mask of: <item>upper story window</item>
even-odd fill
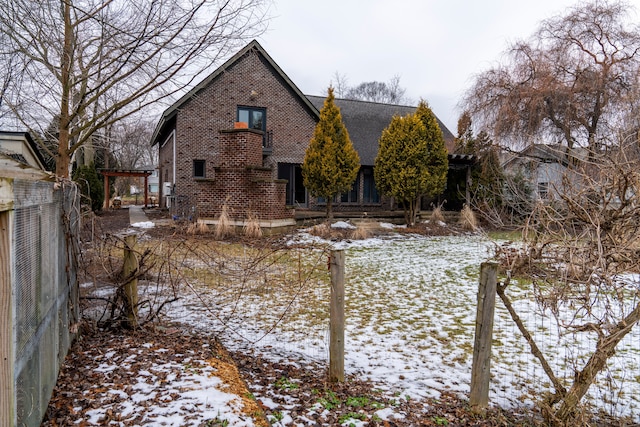
[[[254,129],[264,131],[266,132],[266,109],[264,108],[239,106],[237,110],[237,121],[247,123],[249,129]]]

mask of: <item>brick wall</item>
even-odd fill
[[[277,181],[277,162],[302,163],[305,151],[316,123],[313,113],[292,91],[289,86],[260,54],[252,50],[221,73],[206,87],[182,105],[175,120],[176,138],[176,182],[175,195],[198,209],[201,214],[218,212],[217,208],[225,199],[227,194],[214,191],[211,184],[193,177],[193,160],[205,160],[205,178],[222,179],[219,174],[231,171],[222,172],[229,162],[241,162],[246,160],[248,164],[267,167],[273,188],[263,182],[254,183],[255,193],[260,191],[270,195],[274,201],[282,202],[273,215],[292,215],[285,207],[284,182]],[[259,150],[249,152],[239,147],[228,148],[229,152],[222,152],[220,141],[224,130],[234,129],[238,106],[257,107],[266,109],[266,129],[273,134],[273,152],[263,159],[261,134]],[[160,147],[160,182],[173,181],[173,147],[171,141]],[[248,199],[238,203],[243,206],[258,204],[249,200],[248,194],[237,199]],[[241,156],[244,151],[247,158],[236,158],[230,154]],[[235,141],[239,144],[246,144],[246,141]]]
[[[245,129],[237,130],[221,130],[218,139],[219,155],[218,160],[219,166],[215,167],[212,176],[208,178],[194,180],[195,184],[194,198],[193,202],[197,208],[199,215],[203,217],[216,217],[221,213],[223,205],[226,204],[230,218],[241,221],[253,216],[261,220],[269,220],[293,218],[293,210],[285,208],[285,181],[273,180],[271,168],[262,167],[262,132]]]

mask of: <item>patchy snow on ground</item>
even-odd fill
[[[97,365],[88,376],[67,377],[68,381],[86,383],[81,387],[83,395],[76,402],[71,414],[78,417],[79,425],[124,426],[142,425],[165,426],[185,426],[222,425],[251,427],[255,425],[253,418],[243,411],[244,402],[228,382],[220,378],[229,378],[225,370],[227,365],[216,359],[207,359],[206,355],[212,354],[207,343],[194,351],[188,346],[161,347],[152,339],[140,342],[130,336],[102,350],[87,346],[72,357],[86,358]]]
[[[355,229],[357,228],[353,225],[347,222],[343,221],[337,221],[331,224],[332,229],[333,228],[340,229]]]
[[[155,227],[154,222],[150,221],[143,221],[145,222],[140,222],[132,223],[131,226],[137,228],[147,229]]]
[[[372,382],[387,395],[407,400],[435,397],[446,391],[466,395],[469,391],[480,263],[492,257],[494,243],[479,235],[429,237],[393,233],[390,223],[389,234],[364,240],[327,241],[303,231],[294,235],[287,241],[294,261],[299,250],[304,264],[315,266],[315,273],[298,283],[282,271],[282,267],[257,268],[258,280],[244,275],[244,269],[238,268],[238,286],[223,286],[214,290],[196,281],[180,292],[180,299],[168,307],[167,317],[196,329],[216,334],[229,350],[323,372],[328,364],[329,285],[327,267],[328,250],[344,250],[346,255],[345,290],[345,366],[347,373]],[[95,371],[97,382],[89,392],[100,405],[87,413],[88,425],[102,425],[110,413],[118,413],[123,421],[142,420],[148,425],[200,425],[218,420],[232,426],[251,426],[254,422],[239,413],[240,399],[222,386],[213,366],[182,354],[135,371],[136,360],[143,356],[136,352],[121,357],[115,349],[95,357],[100,365]],[[490,403],[509,408],[532,405],[549,387],[549,381],[500,301],[497,302],[492,349]],[[569,383],[575,371],[581,369],[596,340],[562,332],[550,312],[541,312],[530,289],[514,285],[508,289],[517,311],[559,377]],[[589,401],[612,415],[640,415],[640,332],[637,328],[624,339],[598,385],[589,392]],[[314,425],[303,418],[322,411],[322,407],[310,408],[308,413],[296,415],[281,405],[273,426]],[[250,389],[264,407],[271,408],[284,392],[249,382]],[[107,297],[114,293],[114,287],[94,288],[93,283],[83,283],[80,288],[96,297]],[[389,420],[403,416],[391,406],[376,411],[379,418]],[[116,379],[128,376],[138,377],[134,383],[121,388]],[[141,280],[139,291],[149,297],[154,291]],[[196,272],[199,260],[189,260],[184,265]],[[639,277],[628,276],[629,286],[638,287]],[[199,273],[208,274],[214,267],[205,265]],[[344,424],[365,425],[355,418]]]
[[[290,245],[323,243],[346,251],[346,299],[345,366],[347,372],[369,379],[390,393],[415,398],[438,397],[443,390],[466,394],[469,390],[474,337],[478,279],[480,264],[492,256],[493,243],[484,237],[470,236],[427,237],[411,235],[392,235],[359,241],[326,242],[305,232],[291,238]],[[209,331],[216,331],[229,349],[254,353],[266,358],[326,369],[328,357],[328,284],[324,281],[306,282],[307,289],[298,293],[295,300],[272,289],[254,295],[245,292],[230,304],[219,304],[204,291],[186,296],[172,306],[169,314],[172,318]],[[491,402],[506,407],[529,405],[548,388],[548,381],[537,362],[533,360],[528,347],[502,305],[498,301],[494,331],[491,393]],[[607,401],[606,411],[620,416],[640,413],[640,384],[638,371],[640,331],[636,330],[625,341],[619,352],[624,358],[613,360],[604,382],[614,383],[614,387],[595,388],[589,395],[593,402]],[[537,309],[532,296],[516,288],[512,296],[517,310],[556,368],[563,368],[564,376],[571,378],[574,367],[566,366],[576,353],[590,349],[578,337],[571,350],[555,350],[572,337],[562,337],[550,316],[533,316]],[[326,252],[317,249],[311,256],[326,260]],[[326,261],[310,261],[326,267]],[[269,398],[256,392],[258,398]]]

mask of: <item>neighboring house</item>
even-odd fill
[[[158,197],[159,191],[159,174],[156,165],[148,164],[143,166],[135,169],[141,171],[152,171],[150,175],[147,178],[147,191],[149,195]],[[144,192],[144,187],[139,185],[139,180],[135,185],[131,185],[131,194],[141,193]]]
[[[558,193],[562,188],[562,179],[570,172],[569,165],[584,158],[585,153],[580,149],[571,149],[559,144],[533,144],[519,152],[507,154],[502,166],[506,175],[514,177],[520,176],[528,186],[534,200],[550,200],[557,199]]]
[[[0,131],[0,154],[11,158],[21,164],[29,166],[36,169],[45,170],[45,161],[32,138],[28,132],[20,132]]]
[[[152,143],[159,146],[160,204],[184,212],[195,212],[201,218],[213,218],[221,213],[223,204],[227,206],[231,217],[240,222],[251,216],[259,218],[263,225],[293,223],[294,210],[324,210],[323,202],[310,196],[303,185],[301,166],[325,97],[305,96],[257,42],[254,40],[164,112],[154,132]],[[378,194],[373,178],[373,165],[381,132],[390,122],[394,114],[404,115],[415,112],[415,108],[358,101],[336,99],[336,104],[341,109],[342,117],[361,160],[361,168],[352,190],[338,197],[334,211],[379,211],[393,208],[392,200]],[[453,144],[453,134],[439,121],[449,147]],[[462,163],[467,165],[471,162],[468,156]]]

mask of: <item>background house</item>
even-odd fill
[[[569,165],[585,159],[586,152],[578,148],[569,149],[568,147],[558,144],[532,144],[519,152],[506,154],[502,166],[506,175],[513,177],[520,177],[528,187],[532,200],[548,200],[557,199],[558,193],[562,188],[562,180],[570,171]]]
[[[265,224],[270,221],[292,222],[295,210],[324,210],[323,201],[310,197],[303,184],[301,165],[325,98],[316,96],[305,96],[257,42],[253,41],[240,51],[163,113],[153,135],[152,144],[159,146],[160,204],[185,214],[196,212],[200,218],[212,218],[220,214],[225,203],[233,218],[240,222],[252,215]],[[338,197],[334,211],[383,211],[393,208],[392,201],[378,194],[373,177],[373,166],[378,147],[378,139],[395,114],[404,115],[414,112],[416,108],[359,101],[336,99],[337,104],[362,164],[358,177],[351,191]],[[453,134],[439,121],[448,145],[453,146]]]

